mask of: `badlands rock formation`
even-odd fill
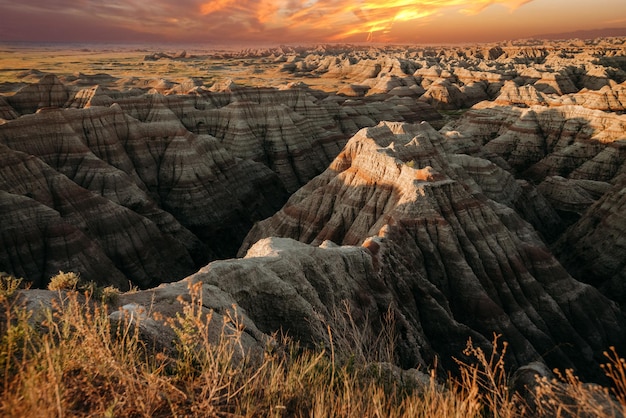
[[[626,307],[626,229],[626,175],[621,175],[610,189],[587,210],[575,224],[570,227],[557,243],[555,252],[564,265],[578,279],[596,286],[609,297],[619,302],[622,307]]]
[[[292,196],[283,209],[271,218],[256,224],[246,239],[241,254],[261,238],[273,236],[287,237],[318,246],[327,240],[346,245],[362,245],[369,249],[380,281],[380,293],[390,292],[402,318],[410,324],[401,335],[419,344],[421,357],[431,362],[436,354],[445,361],[460,352],[468,336],[487,347],[494,332],[511,343],[511,364],[522,364],[543,357],[550,366],[571,367],[588,376],[600,377],[595,365],[608,343],[623,346],[626,337],[621,310],[592,287],[574,280],[553,256],[532,227],[508,205],[489,198],[469,172],[479,177],[482,171],[465,167],[494,165],[486,161],[448,153],[445,148],[445,138],[426,124],[414,125],[384,123],[361,131],[354,136],[327,170]],[[502,171],[501,189],[506,188],[511,176]],[[492,189],[488,193],[495,197],[506,193]]]
[[[77,270],[86,279],[106,284],[108,272],[127,288],[129,280],[143,288],[183,277],[211,259],[232,254],[254,220],[268,216],[279,207],[286,194],[276,175],[259,163],[237,160],[212,137],[195,135],[176,125],[142,123],[126,115],[118,105],[109,107],[95,107],[83,110],[65,109],[47,110],[0,125],[0,141],[3,161],[0,188],[14,203],[3,200],[2,242],[9,251],[3,253],[2,268],[43,286],[57,270]],[[76,241],[78,234],[85,247],[98,249],[98,257],[116,268],[101,269],[95,276],[89,269],[73,265],[74,254],[66,247]],[[49,214],[40,221],[22,212],[24,202]],[[44,257],[28,244],[34,236],[48,237],[32,243],[43,247]],[[55,224],[62,222],[69,224],[64,229]],[[48,231],[53,225],[57,233]]]
[[[127,289],[129,282],[144,288],[184,277],[211,260],[233,256],[254,221],[270,216],[282,206],[290,193],[323,171],[341,149],[348,134],[383,119],[416,121],[434,117],[431,107],[397,100],[385,105],[371,103],[355,105],[341,100],[318,99],[302,84],[282,89],[243,88],[231,82],[200,89],[189,81],[190,94],[161,94],[158,89],[121,91],[99,86],[83,87],[90,81],[117,83],[117,78],[77,75],[66,85],[51,74],[9,96],[0,103],[4,123],[0,124],[0,142],[6,162],[2,167],[3,215],[2,231],[5,250],[0,253],[0,268],[43,287],[58,270],[76,270],[85,279],[104,284],[110,282]],[[47,212],[39,222],[31,213]]]
[[[463,118],[443,129],[448,136],[456,136],[457,141],[469,140],[479,146],[478,154],[495,156],[494,160],[518,176],[537,183],[548,182],[540,189],[553,203],[556,209],[580,214],[592,203],[605,193],[618,176],[624,171],[626,116],[571,105],[553,106],[534,104],[527,107],[503,106],[496,102],[482,102],[464,114]],[[561,195],[563,182],[554,177],[569,179],[571,191],[570,196]]]
[[[43,287],[58,270],[80,272],[82,279],[126,288],[130,282],[147,290],[120,297],[122,310],[141,314],[148,306],[168,317],[181,310],[172,300],[187,293],[188,284],[201,283],[204,311],[214,309],[220,321],[237,311],[245,325],[245,347],[262,350],[272,333],[282,330],[309,344],[328,343],[328,326],[337,337],[351,335],[351,317],[368,341],[387,329],[396,336],[396,362],[405,367],[431,367],[437,358],[442,368],[451,370],[469,338],[487,350],[495,332],[510,344],[507,364],[514,368],[537,360],[551,367],[572,368],[582,377],[601,381],[602,352],[611,345],[626,351],[625,311],[626,307],[625,132],[626,49],[622,38],[592,41],[524,42],[466,47],[364,47],[329,45],[178,54],[162,52],[135,58],[142,68],[167,68],[165,77],[77,71],[55,75],[37,70],[22,72],[0,86],[0,268]],[[167,347],[172,332],[146,319],[143,332]],[[359,348],[349,338],[341,342],[347,351]],[[52,297],[44,292],[32,294],[33,300]],[[214,261],[237,254],[243,258]]]

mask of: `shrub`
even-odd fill
[[[79,283],[79,277],[76,273],[72,272],[64,273],[66,272],[59,271],[59,273],[51,278],[47,288],[54,291],[65,290],[69,291],[72,290],[76,290]]]
[[[17,278],[5,272],[0,272],[0,304],[4,301],[13,297],[19,288],[23,287],[23,278]]]

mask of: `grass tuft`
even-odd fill
[[[459,378],[438,379],[434,372],[410,383],[407,372],[392,365],[395,338],[391,313],[384,321],[385,329],[378,335],[371,335],[358,328],[348,308],[338,313],[345,321],[340,324],[341,337],[329,327],[329,344],[314,350],[304,348],[287,337],[276,335],[258,355],[250,355],[245,348],[245,328],[235,306],[222,316],[207,310],[202,303],[202,284],[190,284],[188,297],[180,298],[180,314],[165,321],[175,334],[175,351],[159,351],[142,340],[141,322],[164,319],[121,314],[121,320],[112,325],[107,306],[77,292],[60,293],[56,304],[39,321],[12,299],[3,298],[4,313],[0,343],[0,416],[12,417],[35,416],[80,417],[94,416],[161,417],[183,416],[198,417],[300,417],[323,416],[359,417],[512,417],[528,413],[509,388],[503,360],[507,345],[495,338],[493,353],[486,353],[469,342],[465,354],[471,360],[459,361]],[[558,379],[541,381],[536,392],[538,409],[534,416],[589,416],[607,417],[616,412],[624,412],[625,363],[613,349],[607,352],[607,374],[615,380],[615,391],[583,384],[569,370]],[[355,348],[353,356],[340,355],[349,345]]]
[[[66,273],[61,271],[59,273],[52,277],[47,287],[49,290],[56,291],[62,290],[69,291],[76,290],[78,286],[79,282],[79,275],[73,272]]]

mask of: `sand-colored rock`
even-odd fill
[[[553,108],[542,106],[532,106],[528,108],[505,107],[483,101],[446,129],[453,129],[474,140],[479,144],[484,144],[485,151],[497,154],[504,158],[513,170],[520,175],[539,183],[547,176],[558,176],[609,182],[619,171],[624,162],[623,153],[626,125],[626,116],[588,109],[578,106],[561,106]]]

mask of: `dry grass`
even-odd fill
[[[284,338],[281,344],[268,345],[262,357],[255,360],[242,356],[241,337],[244,329],[235,313],[224,322],[220,340],[212,345],[208,330],[213,315],[203,314],[201,286],[190,287],[190,301],[183,302],[182,313],[168,321],[176,335],[176,357],[153,351],[142,342],[136,319],[123,321],[116,326],[111,324],[106,306],[95,303],[86,304],[83,296],[77,292],[67,292],[60,303],[40,321],[36,321],[15,302],[14,290],[2,298],[3,316],[1,326],[0,360],[1,380],[0,415],[9,417],[38,416],[53,417],[103,416],[148,417],[190,416],[207,417],[451,417],[518,416],[524,413],[520,400],[510,393],[501,354],[507,349],[494,340],[499,353],[487,354],[469,342],[466,354],[476,362],[459,362],[461,373],[458,379],[448,378],[442,385],[432,373],[430,380],[422,385],[412,385],[390,377],[376,361],[388,359],[394,335],[386,331],[378,336],[366,335],[357,330],[348,309],[343,331],[353,329],[352,341],[333,341],[331,329],[329,347],[310,351]],[[539,416],[584,416],[580,405],[591,407],[598,394],[609,397],[609,390],[586,386],[572,375],[566,374],[563,381],[544,381],[538,394]],[[624,402],[625,363],[612,350],[608,356],[607,374],[616,380],[614,397]],[[353,356],[343,359],[335,355],[335,349],[346,342],[358,347]],[[373,340],[382,352],[365,352],[359,345]],[[556,408],[565,399],[576,399],[578,407]],[[17,289],[15,285],[4,280],[3,288]],[[613,416],[594,407],[598,416]]]

